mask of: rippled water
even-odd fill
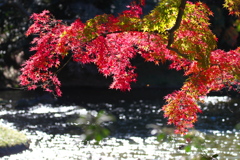
[[[122,160],[120,159],[135,160],[178,160],[193,159],[202,154],[212,155],[217,154],[219,155],[218,159],[240,159],[240,136],[239,131],[240,127],[239,104],[240,100],[236,97],[218,96],[219,97],[212,96],[205,100],[207,103],[202,105],[203,114],[199,115],[199,121],[196,125],[196,130],[190,132],[196,136],[192,141],[198,145],[191,145],[191,151],[187,152],[181,146],[189,145],[182,136],[172,135],[173,129],[170,127],[166,127],[166,121],[159,110],[164,103],[158,96],[153,96],[155,92],[148,97],[149,93],[142,93],[135,97],[130,94],[117,96],[101,91],[97,92],[83,93],[82,95],[65,97],[53,103],[45,103],[55,100],[39,98],[37,100],[28,95],[18,95],[10,100],[3,96],[9,103],[0,109],[0,123],[20,130],[26,134],[31,141],[30,150],[14,155],[3,157],[4,160],[13,160],[17,159],[22,160],[30,160],[34,159],[45,160],[77,159],[84,160]],[[112,134],[103,140],[98,145],[93,141],[89,141],[87,144],[82,141],[82,131],[75,121],[82,115],[98,112],[103,109],[115,116],[117,120],[107,125]],[[13,109],[19,99],[26,99],[34,105],[29,108]],[[153,133],[164,133],[165,138],[159,140]],[[196,143],[201,140],[201,144]]]

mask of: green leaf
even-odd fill
[[[161,133],[157,135],[157,140],[160,141],[164,139],[165,139],[166,135],[167,134]]]
[[[191,145],[186,145],[188,146],[184,146],[186,147],[184,148],[186,152],[190,152],[191,150]]]

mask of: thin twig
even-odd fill
[[[67,61],[67,62],[64,63],[62,67],[61,65],[61,69],[60,67],[55,73],[56,74],[60,72],[70,61],[72,57],[72,53],[71,55]]]

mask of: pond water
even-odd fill
[[[203,113],[199,115],[199,121],[195,124],[195,129],[189,132],[188,137],[178,136],[174,135],[172,126],[166,126],[166,119],[163,118],[163,114],[160,110],[164,103],[163,96],[171,92],[170,90],[148,89],[137,89],[127,93],[123,93],[116,91],[100,89],[68,89],[63,92],[65,95],[57,100],[48,95],[37,92],[9,91],[4,91],[0,92],[0,96],[3,100],[0,109],[0,124],[18,129],[25,133],[31,141],[30,149],[18,154],[3,157],[4,160],[30,160],[34,159],[45,160],[113,160],[120,160],[124,159],[131,160],[178,160],[195,159],[199,158],[201,154],[211,156],[217,154],[219,159],[240,159],[240,123],[239,108],[240,102],[238,95],[232,96],[219,95],[207,97],[205,104],[201,104]],[[89,114],[95,117],[101,110],[105,110],[106,114],[110,114],[114,116],[116,120],[107,122],[102,124],[111,131],[111,135],[104,139],[97,144],[94,140],[87,142],[83,141],[84,136],[82,128],[78,124],[80,116],[85,116]]]

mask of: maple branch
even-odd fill
[[[71,55],[67,61],[62,65],[64,66],[60,66],[62,67],[58,69],[55,73],[56,74],[57,74],[69,63],[72,58],[72,53]]]
[[[171,46],[174,41],[174,33],[180,26],[184,12],[184,11],[186,4],[186,0],[181,0],[181,3],[179,7],[179,10],[176,21],[174,25],[171,29],[168,30],[169,35],[168,38],[168,42],[167,49],[171,50],[175,52],[179,55],[187,59],[189,58],[185,55],[181,53],[180,52],[177,48],[175,48],[171,47]]]
[[[168,33],[168,43],[166,47],[166,48],[175,52],[180,56],[182,56],[184,58],[188,59],[190,58],[186,55],[180,52],[177,48],[171,47],[174,41],[174,32],[180,27],[183,15],[184,15],[184,11],[186,6],[186,1],[188,0],[181,0],[181,4],[180,4],[178,13],[175,24],[174,25],[171,29],[165,31]],[[100,33],[100,34],[87,41],[90,42],[94,40],[100,36],[106,37],[107,35],[116,33],[120,33],[132,31],[145,32],[144,30],[129,30],[125,30],[119,29],[121,30],[107,32],[103,33]],[[147,33],[158,34],[163,34],[157,31],[151,31]]]
[[[167,30],[168,34],[169,34],[168,36],[168,40],[167,49],[171,50],[175,52],[179,55],[187,59],[188,59],[190,58],[186,55],[180,52],[177,48],[171,47],[172,43],[173,45],[174,39],[174,32],[178,29],[179,29],[181,23],[185,8],[186,4],[186,0],[181,0],[181,3],[179,7],[179,10],[176,21],[174,25],[171,29]],[[125,31],[120,30],[121,31],[108,32],[100,35],[105,37],[109,34],[116,33],[120,33]],[[159,32],[153,31],[154,32],[150,32],[150,33],[159,34]],[[137,30],[137,31],[141,32],[145,32],[142,30]],[[95,38],[91,40],[91,41],[95,39],[96,38],[98,37],[95,37]]]

